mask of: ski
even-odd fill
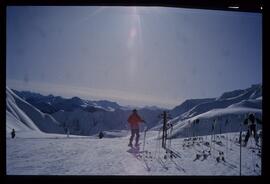
[[[161,165],[164,169],[169,170],[169,165],[173,164],[175,168],[179,171],[186,172],[185,169],[180,166],[181,164],[177,161],[178,160],[173,158],[180,158],[179,156],[181,155],[176,155],[180,153],[172,154],[168,151],[171,149],[167,149],[167,153],[165,154],[163,158],[161,157],[156,158],[157,160]],[[174,150],[173,153],[175,153]]]
[[[213,141],[214,143],[220,146],[225,146],[225,144],[222,144],[224,143],[220,140],[218,141]]]
[[[157,157],[157,160],[164,169],[168,170],[169,169],[166,165],[164,161],[159,157],[158,159]]]
[[[217,163],[218,165],[219,163],[224,165],[232,169],[237,169],[237,166],[233,164],[229,163],[226,161],[222,161]]]
[[[175,168],[179,171],[181,171],[186,172],[184,168],[181,167],[179,163],[175,163],[177,162],[173,159],[171,159],[171,161],[175,166]]]
[[[177,158],[181,158],[180,152],[179,154],[177,151],[173,150],[170,148],[166,148],[166,154],[167,152],[170,156],[172,159],[172,157]]]
[[[199,160],[202,161],[206,160],[211,154],[210,150],[208,150],[210,147],[210,143],[206,141],[204,141],[202,140],[199,144],[195,144],[198,146],[200,146],[200,148],[204,146],[206,146],[206,148],[202,148],[201,150],[196,149],[195,145],[193,147],[194,149],[197,153],[195,159],[193,161]]]

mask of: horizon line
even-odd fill
[[[147,106],[155,106],[159,108],[172,109],[180,104],[186,100],[181,101],[177,103],[173,103],[172,101],[159,101],[157,97],[142,94],[140,95],[136,94],[132,94],[129,96],[125,96],[127,92],[104,89],[96,89],[84,87],[74,86],[68,86],[60,84],[57,84],[28,81],[27,82],[19,80],[10,79],[6,81],[6,87],[16,90],[21,91],[27,91],[35,93],[38,93],[42,95],[47,95],[59,96],[63,98],[69,98],[78,97],[84,100],[95,101],[108,100],[106,101],[115,102],[121,106],[126,106],[143,108]],[[111,95],[106,94],[110,93]]]

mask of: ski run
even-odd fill
[[[138,148],[127,147],[130,132],[124,131],[107,132],[111,138],[104,138],[100,139],[96,136],[75,136],[71,135],[68,139],[64,134],[49,134],[33,131],[27,131],[17,132],[16,139],[11,139],[7,134],[6,161],[6,169],[7,175],[230,175],[240,175],[240,154],[239,133],[229,133],[216,135],[211,139],[211,135],[205,136],[185,138],[176,138],[167,141],[167,152],[161,147],[160,132],[156,131],[147,131],[144,145],[144,132],[140,133],[140,144]],[[251,137],[246,147],[241,147],[241,175],[261,175],[261,151],[260,146],[257,146],[253,137]]]

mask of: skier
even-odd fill
[[[13,128],[11,134],[12,139],[15,138],[15,130]]]
[[[245,137],[244,144],[243,146],[246,146],[249,138],[253,131],[253,133],[254,137],[257,145],[258,143],[258,138],[259,138],[256,131],[256,122],[260,124],[262,124],[261,120],[257,118],[256,118],[254,114],[250,113],[248,117],[248,118],[245,119],[244,122],[245,125],[248,125],[248,128],[247,133]]]
[[[139,136],[140,136],[139,133],[139,123],[141,122],[145,123],[145,122],[138,114],[136,109],[134,109],[128,119],[128,122],[130,126],[131,131],[131,135],[128,146],[132,147],[132,142],[135,135],[136,135],[136,141],[135,145],[136,147],[138,146]]]
[[[104,136],[103,132],[101,131],[100,130],[99,137],[101,140]]]

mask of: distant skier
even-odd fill
[[[139,124],[140,122],[144,122],[145,124],[145,122],[138,114],[136,109],[135,108],[130,116],[129,115],[128,122],[130,126],[131,131],[131,135],[128,146],[131,146],[132,148],[132,142],[135,135],[136,135],[136,141],[135,146],[138,146],[139,136],[140,136],[139,133]]]
[[[101,140],[104,136],[104,135],[102,131],[100,131],[99,135],[98,135]]]
[[[12,139],[15,138],[15,130],[13,128],[11,134]]]
[[[258,140],[259,138],[256,131],[256,122],[260,124],[262,124],[261,120],[255,117],[255,115],[251,113],[252,114],[249,114],[248,118],[245,119],[244,122],[245,125],[248,125],[248,128],[247,133],[245,137],[244,144],[243,146],[246,146],[250,136],[252,133],[252,131],[256,142],[256,144],[258,144]]]

